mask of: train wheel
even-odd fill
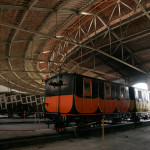
[[[58,133],[61,134],[65,133],[67,124],[66,125],[66,121],[62,115],[57,115],[55,118],[55,128]]]
[[[55,123],[55,128],[58,133],[61,134],[65,133],[66,129],[65,127],[65,123],[63,122],[59,122]]]

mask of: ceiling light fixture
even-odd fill
[[[49,53],[51,51],[43,51],[43,53]]]
[[[42,64],[40,63],[46,63],[44,61],[42,61],[38,63]]]
[[[81,12],[82,15],[94,15],[94,14],[86,12]]]

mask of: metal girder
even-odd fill
[[[103,19],[98,16],[97,16],[104,26],[106,26],[110,33],[111,33],[115,36],[113,37],[116,37],[118,41],[122,44],[123,44],[121,38],[118,37],[114,32],[115,31],[110,30],[109,26],[105,23]],[[118,71],[120,70],[116,70],[112,65],[107,65],[109,66],[114,70],[123,76],[121,72]],[[132,51],[128,48],[124,45],[124,47],[126,47],[126,49],[131,53],[129,54],[133,55]],[[137,58],[136,57],[136,59],[137,59]]]
[[[130,36],[130,41],[134,40],[134,39],[140,38],[141,36],[146,36],[147,34],[150,34],[150,33],[147,32],[150,31],[149,29],[145,31],[143,31],[143,33],[141,32],[139,34],[137,33],[136,35]],[[126,37],[126,38],[122,38],[121,40],[122,40],[122,43],[127,43],[128,42],[128,39],[129,37]],[[103,45],[103,46],[98,47],[97,49],[101,49],[107,47],[109,44]],[[88,52],[82,55],[82,56],[84,56],[86,55],[89,54],[95,51],[95,50],[88,51]],[[118,42],[118,40],[115,41],[111,43],[114,44]],[[75,60],[80,58],[81,56],[78,57],[77,58],[75,58]],[[69,57],[67,57],[69,59],[70,56],[72,55],[71,53]],[[89,42],[86,42],[86,44]],[[77,50],[80,48],[77,48]],[[136,53],[133,53],[136,54]],[[144,33],[144,34],[143,34]],[[142,34],[142,35],[141,34]]]
[[[89,71],[97,73],[104,75],[111,76],[115,78],[119,78],[121,77],[117,77],[113,75],[106,73],[93,69],[87,68],[88,67],[78,66],[79,68]],[[67,64],[73,67],[75,65]]]
[[[64,23],[57,28],[56,29],[53,33],[50,34],[54,35],[55,34],[63,27],[72,19],[74,18],[75,14],[72,14],[69,18],[64,21]],[[48,37],[46,41],[40,50],[39,53],[39,57],[41,53],[49,41],[49,39]],[[34,40],[34,39],[33,38],[33,40]]]
[[[33,91],[31,92],[35,91],[34,92],[36,91],[29,88],[25,88],[23,85],[23,87],[19,85],[14,83],[11,81],[10,81],[6,78],[0,74],[0,78],[1,77],[9,83],[13,84],[14,85],[20,89],[21,87],[21,89],[25,89],[27,91]],[[42,93],[44,92],[37,91],[37,92]]]
[[[142,70],[141,70],[138,68],[119,59],[104,52],[100,50],[98,50],[88,46],[74,42],[69,41],[61,38],[57,38],[56,36],[48,36],[37,32],[28,30],[18,27],[14,25],[11,25],[6,23],[0,22],[0,24],[5,26],[21,30],[27,32],[34,34],[35,34],[39,35],[37,34],[44,36],[58,40],[65,41],[69,43],[74,44],[78,46],[87,48],[93,50],[94,50],[104,55],[113,59],[126,65],[132,68],[141,72],[145,73],[147,72],[145,72]]]
[[[44,40],[51,39],[48,37],[42,36],[44,37],[39,37],[32,39],[32,41]],[[23,42],[27,42],[31,41],[31,39],[25,39],[21,40],[16,40],[12,41],[12,43]],[[131,20],[133,21],[140,18],[141,17],[145,15],[146,14],[140,14],[142,15],[137,16],[133,19]],[[1,42],[0,40],[0,45],[8,44],[11,43],[7,41]],[[128,23],[130,21],[126,20],[128,21],[125,21],[121,24],[123,25]],[[116,26],[111,28],[111,30],[115,29],[120,26],[118,25]],[[150,34],[150,33],[146,32],[146,34]],[[150,11],[147,12],[150,13]],[[127,39],[126,42],[128,42]],[[63,24],[65,25],[64,22]],[[34,34],[33,32],[32,34]],[[136,36],[135,38],[137,38]],[[65,22],[66,22],[66,21],[65,20]],[[56,30],[57,30],[57,29],[56,28]],[[98,36],[97,35],[97,37],[98,37]],[[94,37],[94,39],[95,39],[95,38]],[[123,40],[123,39],[122,38],[122,40]]]
[[[135,2],[141,9],[147,17],[150,21],[150,16],[143,6],[142,6],[138,0],[134,0]]]
[[[54,73],[52,70],[52,72],[38,71],[31,71],[27,70],[29,71],[23,70],[9,70],[5,69],[7,70],[0,70],[1,74],[3,72],[23,72],[27,73],[25,72],[34,73]]]
[[[39,32],[41,32],[44,26],[46,26],[49,21],[50,21],[53,16],[54,15],[60,10],[62,9],[64,5],[61,5],[62,3],[65,4],[69,2],[71,0],[65,0],[67,1],[63,2],[60,4],[59,5],[57,9],[57,11],[51,12],[50,12],[48,16],[39,28],[38,31]],[[31,40],[28,44],[28,45],[25,51],[25,57],[26,55],[26,54],[30,48],[32,44],[32,42]],[[34,34],[32,38],[33,41],[36,37],[37,35],[38,34]],[[40,55],[37,55],[37,59],[39,56]],[[42,76],[40,73],[39,75],[42,77]],[[27,70],[26,66],[25,69]],[[47,42],[49,40],[48,38]],[[45,44],[44,45],[45,47]]]
[[[110,30],[109,26],[107,26],[107,25],[103,20],[102,18],[98,17],[99,19],[103,24],[103,25],[107,27],[110,32],[114,35],[114,37],[118,38],[117,39],[123,46],[124,47],[128,50],[131,55],[134,56],[135,59],[141,64],[140,60],[136,57],[130,49],[125,45],[124,44],[121,38],[117,36],[119,35],[115,34],[113,30]],[[147,71],[146,72],[148,71],[142,64],[143,69]]]
[[[119,38],[112,30],[112,34],[119,40],[117,41],[121,41],[120,42],[124,48],[126,48],[131,55],[131,56],[135,56],[134,57],[142,66],[144,70],[148,73],[147,71],[148,71],[141,63],[140,61],[129,48],[122,42],[121,38]]]
[[[104,75],[110,76],[116,78],[120,78],[113,75],[111,75],[107,73],[101,72],[102,71],[94,70],[97,68],[92,69],[85,67],[84,67],[80,65],[79,66],[78,63],[73,60],[69,60],[72,61],[78,65],[75,66],[73,65],[68,63],[67,65],[71,66],[72,68],[76,67],[80,68],[89,72],[90,71],[96,73],[98,73]],[[65,68],[67,67],[61,66],[61,68],[66,69],[69,73],[70,71],[70,69]],[[101,79],[105,80],[105,78],[101,77]],[[87,61],[86,59],[84,62]],[[58,65],[57,63],[56,65]],[[81,61],[81,63],[82,63],[82,62]],[[58,73],[58,70],[57,71]]]
[[[6,56],[1,56],[0,54],[0,58],[5,58],[11,60],[24,60],[35,61],[43,63],[45,62],[49,62],[54,63],[63,64],[64,63],[65,64],[67,62],[60,62],[47,60],[41,59],[37,59],[25,57],[14,57],[8,56],[10,57]],[[2,60],[5,61],[7,60]]]
[[[57,10],[58,9],[49,8],[39,7],[33,6],[31,9],[31,10],[36,11],[52,12],[54,12],[58,11],[62,13],[64,12],[65,13],[78,13],[76,11],[67,9],[63,9]],[[1,4],[0,7],[2,9],[17,9],[24,10],[28,10],[28,6],[19,5],[15,5],[11,4],[12,5],[6,4]]]
[[[97,54],[93,54],[92,56],[88,58],[83,61],[82,61],[79,63],[75,62],[78,64],[74,66],[68,71],[70,72],[76,68],[77,67],[79,67],[83,69],[87,68],[86,70],[88,71],[84,72],[84,74],[90,71],[88,70],[87,69],[89,68],[86,67],[82,68],[81,64],[86,62],[90,60],[91,58],[96,57]],[[100,67],[98,66],[94,66],[94,70],[96,71],[96,68]],[[106,80],[104,77],[101,77],[101,79]],[[93,71],[91,72],[97,73],[99,72],[95,72]],[[101,74],[102,74],[102,72],[98,73]],[[74,62],[76,61],[70,60]],[[112,68],[114,69],[113,66]],[[105,74],[104,71],[103,73]],[[108,73],[107,75],[109,76]],[[112,76],[111,74],[110,76]],[[114,75],[113,77],[115,77]],[[118,70],[118,72],[119,72],[119,71]],[[121,73],[120,72],[120,74],[121,74]]]
[[[144,49],[134,52],[134,55],[136,55],[147,52],[150,52],[150,48],[145,48],[147,49]]]
[[[84,8],[82,8],[78,13],[74,13],[66,19],[63,23],[64,24],[61,24],[58,28],[56,25],[56,30],[50,34],[52,35],[56,34],[60,29],[64,27],[67,23],[77,15],[81,13]],[[43,46],[40,51],[39,55],[40,57],[40,54],[49,41],[49,39],[48,39]],[[99,0],[93,0],[92,2],[85,6],[86,7],[90,6],[91,5],[95,2]],[[61,8],[62,7],[58,8],[61,9]],[[67,4],[67,1],[66,2]],[[57,16],[56,15],[56,17],[57,17]]]
[[[150,52],[150,48],[146,48],[146,49],[139,50],[133,53],[135,55],[141,54],[146,52]],[[126,59],[126,60],[130,58],[131,56],[130,54]]]
[[[61,6],[60,4],[60,8],[59,6],[57,10],[57,11],[53,12],[54,13],[50,13],[48,17],[47,17],[45,21],[42,25],[38,30],[39,33],[43,28],[50,20],[53,16],[53,15],[57,15],[56,14],[56,12],[62,9],[64,5]],[[47,39],[45,43],[40,50],[40,54],[41,53],[43,49],[46,45],[48,43],[49,39]],[[69,2],[71,0],[66,0],[65,4]],[[32,39],[34,40],[36,37],[36,35],[34,35]],[[56,16],[56,17],[57,17],[58,16]],[[53,33],[52,32],[52,34],[53,34]]]
[[[21,42],[19,43],[24,42],[28,42],[32,40],[30,39],[25,39],[23,40],[14,40],[10,42],[13,43],[18,43]],[[47,37],[43,37],[43,39],[41,36],[40,38],[36,38],[33,40],[32,41],[44,40],[49,39]],[[11,43],[7,41],[3,41],[5,42],[0,41],[0,45],[10,44]]]
[[[25,12],[23,16],[23,17],[19,23],[19,28],[21,26],[29,12],[33,5],[34,5],[39,1],[37,0],[34,1],[30,4],[28,8]],[[13,71],[13,68],[9,59],[8,60],[8,64],[10,68],[10,69],[16,77],[24,83],[29,85],[35,88],[36,88],[38,87],[34,85],[30,83],[30,84],[22,79],[23,78],[19,78],[21,77],[17,75],[19,74],[15,74],[17,73]],[[11,54],[11,49],[12,43],[11,43],[14,39],[17,34],[18,30],[17,28],[13,35],[9,46],[8,54],[9,58]],[[40,84],[39,81],[38,83]]]
[[[102,22],[104,25],[105,26],[107,25],[105,24],[104,24],[103,20]],[[117,38],[118,40],[116,41],[120,41],[121,40]],[[144,73],[147,73],[142,71],[144,70],[140,70]],[[139,16],[137,17],[136,18],[136,19],[140,17]],[[134,68],[134,66],[132,64],[133,67],[131,68]],[[94,13],[93,15],[95,15]],[[114,28],[116,28],[115,26]],[[126,23],[126,22],[125,21],[125,23]],[[131,52],[131,51],[130,50],[130,52]]]
[[[95,75],[96,73],[96,78],[98,78],[102,80],[106,80],[107,79],[99,75],[99,73],[94,72]],[[84,75],[85,75],[91,71],[86,70],[86,71],[81,74]],[[98,76],[97,77],[97,75],[98,75]]]

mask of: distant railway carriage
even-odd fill
[[[40,95],[29,95],[21,94],[13,93],[15,94],[9,93],[5,93],[1,94],[0,92],[0,114],[8,114],[9,117],[13,116],[13,114],[16,114],[20,116],[24,116],[23,115],[25,111],[26,115],[31,115],[35,113],[33,112],[44,113],[43,105],[43,101],[44,97]]]
[[[138,116],[142,117],[145,116],[143,117],[148,117],[147,114],[150,110],[150,105],[149,92],[147,90],[141,89],[130,87],[130,91],[129,89],[130,95],[130,112],[135,114],[138,118]]]
[[[101,118],[105,116],[110,118],[123,117],[128,117],[132,115],[135,116],[136,112],[140,112],[138,118],[142,112],[145,116],[150,109],[150,103],[148,99],[148,91],[144,90],[140,90],[126,85],[114,83],[85,76],[76,74],[63,73],[55,76],[47,80],[46,79],[45,94],[45,109],[47,114],[49,114],[49,117],[54,117],[57,125],[59,125],[62,120],[61,118],[65,118],[65,121],[69,123],[70,119],[76,121],[76,120],[81,121],[85,118],[90,118],[90,120],[93,118]]]

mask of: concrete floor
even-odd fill
[[[53,142],[49,141],[49,143],[45,144],[46,143],[42,144],[21,148],[16,148],[13,150],[61,150],[101,150],[99,149],[108,150],[150,150],[150,126],[145,127],[137,128],[131,130],[119,132],[114,132],[105,134],[105,143],[103,148],[102,144],[102,140],[101,133],[97,133],[95,136],[91,134],[91,136],[85,136],[78,138],[72,137],[71,139],[67,140]],[[40,130],[38,129],[39,125],[38,122],[38,118],[36,126],[34,123],[30,124],[9,124],[11,125],[0,124],[0,140],[9,138],[26,136],[35,135],[39,135],[43,133],[53,133],[57,131],[51,130],[47,130],[47,125],[43,123],[40,124]],[[11,122],[20,121],[25,121],[22,119],[9,119],[5,118],[7,119],[0,119],[0,122],[7,122],[13,121]],[[4,130],[36,130],[34,131],[2,131]],[[26,121],[34,121],[34,119],[26,119]],[[51,125],[50,128],[53,128],[53,125]]]
[[[44,123],[40,123],[40,125],[39,127],[39,121],[38,117],[36,120],[36,124],[34,123],[24,123],[25,122],[33,122],[35,121],[34,117],[33,119],[31,118],[27,118],[24,120],[23,118],[19,119],[4,118],[0,118],[0,140],[4,139],[8,139],[12,138],[28,136],[33,135],[39,135],[43,133],[52,133],[56,132],[52,130],[48,130],[48,125]],[[22,122],[22,123],[16,124],[13,123],[13,124],[10,122]],[[42,121],[46,121],[46,119],[40,119],[40,122]],[[55,127],[52,124],[50,127],[51,129]],[[2,123],[6,123],[9,122],[11,123],[9,124],[4,124]]]
[[[14,150],[18,150],[61,150],[101,150],[99,149],[106,150],[150,150],[150,127],[141,127],[143,128],[138,128],[126,131],[120,132],[114,132],[110,134],[109,133],[105,135],[105,143],[103,147],[102,144],[102,138],[103,137],[99,136],[94,137],[94,136],[78,138],[68,139],[70,140],[59,141],[51,143],[36,145],[28,147],[22,148],[18,148]]]

